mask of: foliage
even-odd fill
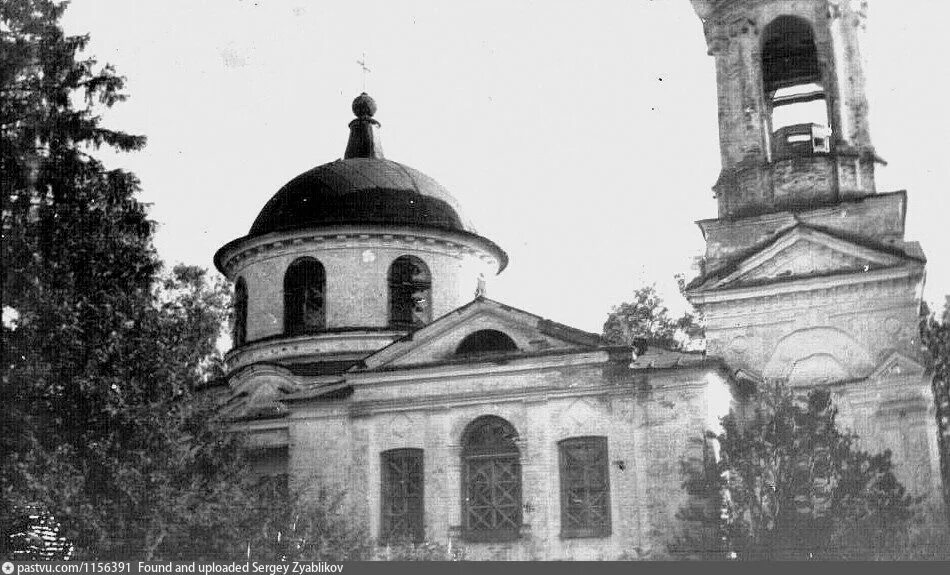
[[[451,541],[446,545],[430,540],[425,540],[418,543],[407,541],[392,542],[384,547],[378,548],[374,556],[375,560],[396,561],[460,561],[465,560],[464,548],[457,545],[453,546]]]
[[[687,349],[697,339],[702,339],[702,329],[695,315],[688,311],[678,318],[672,318],[662,299],[657,293],[655,285],[640,287],[635,291],[632,301],[613,306],[603,327],[603,335],[608,343],[619,345],[634,345],[637,340],[645,340],[672,349]],[[682,278],[677,278],[682,291],[683,283]]]
[[[96,111],[124,100],[123,81],[112,68],[79,56],[89,38],[64,35],[58,22],[66,5],[43,0],[0,3],[0,159],[4,274],[0,422],[0,522],[5,534],[24,533],[22,537],[0,537],[0,556],[18,544],[20,551],[39,557],[51,549],[28,536],[43,526],[50,541],[66,539],[79,557],[198,558],[232,551],[240,537],[235,525],[247,500],[238,442],[214,421],[211,399],[199,389],[221,371],[215,344],[229,301],[223,284],[208,279],[202,269],[180,266],[163,275],[152,244],[153,224],[148,218],[146,206],[137,200],[138,182],[133,174],[107,168],[90,154],[104,144],[122,152],[142,149],[146,138],[104,128]],[[22,529],[31,515],[37,519],[28,529]]]
[[[930,367],[933,372],[933,390],[937,407],[937,419],[940,433],[941,469],[944,480],[944,501],[950,518],[950,296],[947,296],[942,314],[938,317],[928,308],[926,301],[922,303],[920,313],[920,330],[921,342],[930,354]]]
[[[718,445],[718,458],[708,470],[694,469],[688,475],[684,486],[691,494],[706,496],[706,501],[720,501],[721,505],[693,505],[682,508],[679,516],[690,524],[702,526],[698,532],[687,533],[672,546],[676,554],[748,560],[867,558],[891,554],[901,558],[907,550],[898,539],[913,527],[916,502],[894,476],[890,451],[872,455],[855,447],[856,435],[839,430],[829,391],[817,389],[800,398],[782,384],[763,384],[748,411],[733,411],[722,420],[722,434],[709,436],[710,446]]]
[[[945,383],[950,381],[950,296],[946,296],[943,310],[939,318],[929,308],[926,302],[922,302],[920,314],[920,322],[921,342],[931,354],[933,362],[932,367],[935,373],[936,378]]]
[[[373,546],[364,530],[352,522],[346,508],[346,498],[344,493],[332,493],[324,488],[316,487],[289,492],[285,482],[270,480],[261,483],[262,496],[258,501],[257,514],[250,520],[259,527],[249,532],[247,551],[248,559],[268,562],[283,561],[334,561],[367,560],[371,554]]]
[[[15,518],[16,523],[6,527],[9,534],[4,556],[17,561],[47,561],[51,560],[64,561],[70,560],[74,549],[61,533],[61,527],[49,513],[37,508],[23,509]]]
[[[346,493],[332,492],[314,482],[291,493],[286,483],[286,477],[263,479],[256,487],[257,499],[253,513],[247,516],[247,536],[246,559],[266,562],[305,561],[351,561],[355,560],[432,561],[461,560],[464,555],[463,550],[431,541],[416,543],[407,540],[394,542],[384,546],[376,545],[361,526],[355,525],[352,519],[353,514],[348,512]]]

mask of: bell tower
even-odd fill
[[[875,187],[875,165],[881,162],[871,143],[861,48],[869,2],[865,0],[690,0],[703,25],[709,53],[716,61],[722,170],[713,188],[718,202],[718,218],[698,222],[707,243],[699,276],[687,287],[687,297],[706,318],[707,353],[724,358],[741,376],[757,380],[782,380],[803,388],[825,385],[832,390],[844,424],[859,434],[865,449],[891,449],[905,485],[919,495],[941,493],[934,397],[916,329],[926,261],[920,245],[904,238],[907,192],[878,193]]]
[[[720,217],[731,218],[838,201],[874,193],[874,164],[882,160],[876,157],[870,138],[860,45],[868,3],[843,0],[809,1],[763,1],[759,2],[692,0],[698,14],[703,19],[709,52],[716,59],[722,170],[714,189],[718,200]]]

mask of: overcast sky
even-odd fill
[[[343,156],[352,100],[362,89],[361,55],[365,52],[369,69],[365,88],[376,99],[385,156],[435,177],[455,195],[480,233],[502,246],[511,258],[509,269],[489,283],[489,297],[583,329],[599,332],[608,310],[640,285],[656,282],[673,307],[679,307],[673,275],[695,275],[690,265],[705,247],[695,221],[717,215],[711,189],[719,170],[714,60],[707,55],[701,24],[687,0],[535,1],[407,1],[313,2],[73,0],[63,23],[69,33],[91,33],[89,52],[126,75],[130,100],[105,114],[108,126],[149,137],[145,151],[106,159],[109,165],[125,167],[139,175],[153,218],[161,224],[155,241],[164,260],[212,267],[211,256],[224,243],[246,233],[261,207],[284,183],[305,170]],[[908,189],[907,238],[920,241],[929,257],[927,299],[940,302],[950,290],[950,222],[947,217],[950,172],[950,116],[946,104],[950,78],[945,25],[950,8],[946,0],[877,0],[871,4],[866,55],[873,143],[890,166],[878,169],[878,192]]]

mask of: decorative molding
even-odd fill
[[[749,306],[750,300],[759,302],[780,296],[783,301],[789,301],[786,296],[793,294],[817,293],[821,292],[828,294],[843,288],[863,288],[868,285],[880,286],[895,281],[907,280],[907,283],[916,285],[923,278],[923,264],[914,264],[893,268],[888,268],[863,272],[838,274],[818,277],[795,279],[787,281],[749,287],[729,288],[705,291],[694,291],[687,294],[692,304],[699,306],[734,302],[745,300],[742,306]],[[861,295],[867,295],[866,291]]]
[[[469,256],[475,257],[494,267],[502,267],[501,254],[491,252],[498,247],[479,236],[469,237],[461,234],[445,231],[384,229],[368,230],[364,227],[344,226],[317,230],[304,230],[238,240],[221,249],[220,256],[220,267],[229,278],[234,276],[238,268],[272,257],[285,255],[281,252],[295,252],[308,245],[318,246],[322,250],[362,248],[373,246],[386,247],[403,245],[417,251],[429,249],[458,258]]]
[[[472,326],[478,329],[489,329],[496,328],[511,335],[520,334],[514,338],[521,352],[535,352],[547,349],[553,353],[562,350],[588,351],[599,347],[603,341],[599,336],[558,324],[529,313],[480,296],[471,302],[443,316],[414,332],[408,337],[378,351],[365,359],[367,370],[375,370],[387,367],[405,367],[412,364],[408,360],[415,352],[438,349],[440,340],[444,343],[448,340],[454,350],[456,344],[452,340],[454,336],[467,335],[475,330],[464,326]],[[544,346],[533,347],[525,341],[544,341]],[[503,358],[492,358],[485,360],[495,363]]]
[[[347,374],[347,380],[356,388],[369,385],[376,387],[397,386],[409,384],[418,384],[430,381],[443,381],[450,378],[477,378],[489,375],[499,375],[574,367],[605,365],[611,360],[607,350],[580,351],[566,350],[564,354],[512,358],[500,363],[489,359],[482,362],[461,364],[444,364],[436,366],[421,366],[404,370],[382,371],[354,371]]]
[[[898,378],[921,378],[926,371],[925,367],[910,356],[899,351],[894,351],[886,357],[870,375],[868,379],[875,380],[884,380]]]
[[[372,399],[363,400],[355,399],[350,403],[350,418],[366,417],[386,413],[440,410],[478,405],[497,405],[506,403],[547,402],[563,399],[580,398],[628,397],[635,400],[638,396],[638,390],[632,386],[619,386],[607,384],[600,384],[592,387],[558,387],[547,385],[527,389],[505,387],[488,391],[464,392],[466,393],[452,392],[422,396]],[[691,387],[704,387],[706,381],[702,381]]]
[[[296,387],[297,383],[293,374],[289,369],[278,365],[270,364],[265,364],[261,365],[254,365],[232,377],[228,378],[228,384],[233,393],[237,393],[250,390],[244,389],[255,379],[261,377],[275,377],[282,380],[290,387]]]
[[[874,369],[874,362],[870,352],[849,334],[837,328],[819,325],[796,330],[783,336],[773,347],[770,357],[761,371],[766,378],[788,378],[797,380],[806,379],[815,380],[814,371],[826,372],[828,380],[821,383],[865,377]]]
[[[737,265],[735,270],[721,278],[705,280],[703,286],[696,289],[698,293],[741,287],[743,282],[768,281],[791,281],[795,278],[807,278],[822,274],[860,271],[864,273],[884,267],[891,268],[913,262],[907,257],[863,246],[808,227],[798,226],[786,232],[770,245],[745,258]],[[782,280],[782,274],[788,274],[789,280]]]
[[[229,373],[241,368],[258,363],[284,361],[297,358],[319,358],[324,360],[341,359],[359,359],[384,347],[403,336],[403,332],[383,330],[381,331],[365,331],[329,332],[300,336],[277,337],[250,343],[231,350],[225,355],[225,369]],[[354,346],[359,343],[363,343],[359,348]]]

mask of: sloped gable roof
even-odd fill
[[[561,324],[487,298],[479,297],[473,301],[441,317],[435,321],[365,358],[360,367],[353,369],[378,370],[446,362],[461,363],[485,361],[503,356],[510,357],[558,352],[589,351],[604,347],[604,342],[600,336]],[[468,355],[460,355],[455,352],[465,337],[482,330],[493,330],[501,332],[513,340],[518,349],[491,353]]]

